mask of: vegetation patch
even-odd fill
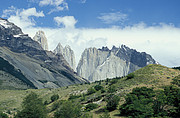
[[[86,84],[80,84],[72,85],[67,87],[63,87],[55,89],[40,89],[16,90],[0,90],[0,111],[5,112],[8,114],[17,114],[26,113],[28,112],[23,112],[25,108],[23,104],[25,103],[24,101],[33,91],[38,96],[30,98],[37,104],[41,104],[41,108],[46,108],[45,113],[48,118],[56,118],[60,117],[65,118],[93,118],[102,118],[131,117],[137,118],[142,117],[177,117],[179,112],[179,93],[180,93],[178,84],[179,80],[180,71],[159,65],[149,65],[134,72],[134,77],[128,80],[127,77],[117,77],[110,79],[103,80],[92,83]],[[38,105],[33,108],[39,110],[40,110]],[[42,104],[35,101],[39,99]],[[42,111],[38,113],[43,113]],[[28,102],[31,103],[31,101]],[[33,111],[33,109],[30,110]]]

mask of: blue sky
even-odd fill
[[[119,46],[122,44],[124,44],[139,51],[146,52],[150,54],[160,63],[167,66],[180,66],[180,53],[177,51],[180,50],[180,0],[0,0],[0,16],[7,19],[22,28],[23,31],[33,37],[38,30],[43,30],[47,36],[50,50],[53,50],[56,46],[59,41],[63,45],[70,45],[75,52],[78,63],[81,54],[85,48],[92,47],[96,47],[107,46],[110,48],[114,45]]]
[[[43,11],[45,17],[37,18],[34,17],[37,26],[48,27],[56,27],[56,25],[54,21],[53,23],[53,18],[57,16],[73,16],[79,21],[75,24],[77,28],[85,27],[92,28],[101,28],[110,27],[113,25],[118,25],[123,26],[136,24],[140,22],[144,22],[148,25],[156,25],[161,22],[169,24],[169,23],[173,23],[176,27],[180,27],[180,14],[179,16],[180,10],[180,1],[178,0],[68,0],[64,1],[67,3],[68,8],[64,8],[64,10],[55,11],[51,13],[49,13],[52,9],[56,9],[54,5],[40,5],[40,1],[43,1],[41,0],[1,0],[1,2],[0,6],[1,10],[0,13],[3,14],[3,10],[8,9],[8,7],[14,6],[15,8],[20,9],[26,9],[35,7],[37,11]],[[126,18],[122,22],[121,20],[110,23],[108,23],[102,22],[102,19],[97,18],[99,17],[106,14],[110,13],[114,13],[114,15],[121,14],[125,14]],[[56,0],[51,0],[54,1]],[[58,5],[61,6],[63,5]]]

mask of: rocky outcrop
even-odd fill
[[[48,46],[47,39],[44,32],[42,31],[38,31],[37,33],[36,31],[35,37],[34,35],[33,40],[37,41],[41,46],[44,50],[48,50]]]
[[[69,45],[66,45],[63,49],[63,46],[59,43],[55,49],[54,48],[54,53],[57,54],[62,54],[65,59],[73,70],[75,70],[76,66],[75,60],[75,56],[73,51]]]
[[[56,88],[58,87],[87,82],[86,80],[80,77],[74,72],[61,54],[59,54],[55,55],[55,54],[49,51],[45,51],[38,42],[35,41],[30,38],[27,34],[23,34],[23,33],[20,28],[4,19],[0,19],[0,73],[4,73],[2,74],[0,79],[1,83],[4,89],[6,85],[13,85],[9,87],[12,88],[16,88],[20,89],[31,88]],[[6,79],[6,75],[11,78]]]
[[[124,76],[136,70],[149,64],[155,64],[156,62],[152,57],[144,52],[141,53],[129,48],[124,45],[123,45],[119,48],[115,47],[115,46],[110,50],[106,47],[101,48],[103,49],[90,48],[85,50],[82,55],[77,67],[77,71],[78,75],[83,77],[89,80],[90,81],[103,80],[107,78],[111,78],[115,77]]]

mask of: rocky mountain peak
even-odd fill
[[[102,49],[98,49],[98,50],[105,51],[110,51],[108,47],[106,46],[105,48],[103,45]]]
[[[66,45],[65,48],[70,49],[72,48],[68,45]]]
[[[156,64],[156,62],[150,55],[143,52],[138,52],[135,50],[128,47],[124,45],[122,45],[118,48],[114,46],[113,46],[111,50],[110,50],[106,47],[102,47],[102,49],[90,48],[86,49],[82,54],[81,58],[78,64],[77,71],[78,75],[79,75],[89,80],[90,81],[102,80],[108,78],[116,77],[120,76],[124,76],[136,70],[149,64]]]
[[[33,40],[37,41],[42,47],[44,50],[48,50],[48,46],[47,39],[44,32],[42,31],[38,31],[37,33],[36,31],[35,37],[34,35]]]
[[[71,69],[69,65],[65,60],[62,55],[56,55],[50,51],[44,50],[38,42],[31,39],[27,34],[23,34],[23,33],[20,28],[15,25],[14,24],[9,22],[8,20],[0,19],[0,63],[4,66],[0,68],[0,71],[7,72],[5,73],[11,76],[8,78],[6,77],[0,78],[0,80],[4,81],[8,80],[9,84],[12,80],[15,84],[10,84],[10,87],[21,88],[22,84],[25,88],[38,88],[56,88],[62,86],[67,86],[73,84],[85,82],[87,82],[87,81],[80,77],[76,75],[76,73]],[[40,38],[44,36],[44,32],[40,31],[36,33],[36,38]]]
[[[63,47],[60,42],[59,44],[58,42],[58,44],[54,50],[53,52],[56,54],[60,53],[63,54]]]
[[[12,23],[8,22],[8,20],[0,18],[0,25],[5,28],[9,28],[13,26],[10,24]]]
[[[13,35],[23,34],[22,30],[17,26],[10,22],[6,19],[0,18],[0,27],[1,31],[0,34],[1,32],[0,36],[2,40],[3,36],[2,38],[2,32],[8,35],[14,36]]]
[[[64,58],[68,63],[73,70],[75,70],[76,65],[75,60],[75,56],[74,52],[69,45],[66,45],[63,49],[63,45],[62,47],[61,43],[58,43],[57,47],[55,48],[53,52],[56,54],[62,54]]]

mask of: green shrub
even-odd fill
[[[70,101],[66,101],[61,104],[59,109],[54,113],[54,117],[57,118],[77,118],[81,117],[82,113],[81,112],[81,106],[82,105],[73,103]]]
[[[58,109],[58,107],[59,109],[61,105],[65,102],[67,101],[65,100],[59,100],[61,101],[56,101],[53,103],[51,111],[54,111]]]
[[[62,105],[64,101],[65,100],[59,100],[61,101],[57,101],[53,103],[51,111],[53,111],[59,108],[61,104]]]
[[[79,100],[84,101],[87,99],[85,94],[83,93],[81,96],[81,99]]]
[[[18,114],[14,117],[17,118],[46,118],[47,114],[46,116],[46,109],[43,103],[41,98],[39,98],[39,97],[36,93],[32,92],[24,98],[22,105],[23,110],[17,113]]]
[[[105,88],[101,89],[101,93],[105,93],[107,91],[104,89]]]
[[[180,86],[180,75],[176,76],[174,79],[173,77],[173,81],[171,83],[178,86],[179,88]]]
[[[8,118],[7,114],[0,112],[0,118]]]
[[[126,96],[126,102],[120,107],[120,111],[121,115],[131,116],[136,118],[143,117],[171,117],[175,118],[179,116],[180,116],[180,90],[178,87],[174,86],[166,86],[164,89],[164,90],[153,91],[153,89],[144,87],[138,88],[134,88],[132,92]]]
[[[90,103],[87,105],[86,105],[85,109],[86,107],[86,111],[90,111],[97,108],[98,106],[98,104]]]
[[[112,111],[116,109],[119,103],[120,99],[120,97],[116,95],[115,95],[111,97],[108,101],[106,106],[108,111]]]
[[[100,85],[96,85],[95,87],[94,85],[94,89],[97,91],[104,89],[104,87]]]
[[[92,87],[88,89],[87,94],[88,95],[95,93],[97,91]]]
[[[180,67],[173,67],[173,69],[175,69],[180,70]]]
[[[131,73],[126,76],[128,78],[126,79],[130,79],[134,78],[135,75],[133,74],[135,73]]]
[[[116,92],[116,86],[112,85],[108,88],[108,92],[111,93]]]
[[[72,93],[69,97],[69,100],[75,99],[81,97],[81,95],[74,95]]]
[[[46,101],[48,100],[44,101],[44,105],[48,105],[48,101]]]
[[[110,85],[112,85],[118,82],[118,80],[117,79],[113,79],[110,81]]]
[[[153,99],[155,96],[155,91],[154,93],[153,89],[145,87],[140,87],[142,88],[134,88],[131,93],[127,95],[126,100],[126,102],[120,107],[120,111],[121,115],[125,115],[135,117],[135,118],[138,117],[152,117],[154,113],[153,104],[154,100]]]
[[[51,96],[51,102],[53,102],[59,99],[59,95],[57,94],[55,94]]]

